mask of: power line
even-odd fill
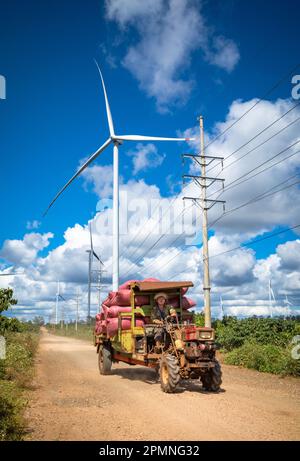
[[[225,251],[214,255],[210,256],[210,259],[213,258],[223,255],[242,248],[265,240],[276,236],[281,234],[295,229],[300,227],[300,224],[299,224],[292,227],[270,234],[267,236],[257,239],[254,240],[250,242],[247,242],[238,246]],[[192,266],[187,266],[184,270],[177,273],[173,275],[170,279],[171,280],[179,275],[180,275],[185,272],[189,269],[192,269]],[[181,254],[184,250],[184,248],[181,252]]]
[[[277,187],[278,187],[286,182],[287,182],[296,176],[299,176],[299,174],[295,174],[287,179],[287,180],[280,182],[280,183],[261,194],[260,194],[247,202],[244,203],[224,213],[212,223],[209,227],[210,228],[211,228],[218,222],[226,216],[244,207],[257,202],[284,190],[294,186],[300,183],[300,181],[297,181],[290,185],[284,187],[276,191],[272,192],[270,191]]]
[[[248,109],[236,120],[228,127],[211,140],[207,145],[206,143],[205,149],[212,144],[218,139],[222,136],[228,131],[242,119],[261,102],[270,94],[288,77],[299,67],[300,63],[299,63],[292,69],[272,87]]]
[[[150,252],[165,235],[166,234],[162,234],[154,243],[149,249],[147,249],[145,253],[141,256],[131,263],[130,267],[123,276],[125,277],[126,275],[130,273],[132,267],[136,264],[143,258],[145,254]],[[171,227],[179,217],[185,213],[186,211],[192,207],[192,204],[191,206],[187,208],[183,208],[179,215],[178,215],[174,218],[170,224],[169,229],[171,229]],[[182,233],[180,236],[183,235]]]
[[[299,102],[270,124],[246,142],[234,151],[224,158],[224,160],[227,160],[232,156],[262,134],[292,111],[297,107],[299,106],[300,102]],[[264,143],[271,139],[300,119],[298,117],[297,119],[290,123],[285,127],[277,132],[267,140]],[[216,167],[216,166],[217,165],[213,166],[209,169],[206,171],[208,172],[212,170]],[[255,149],[256,149],[262,145],[263,144],[256,146]],[[226,167],[222,168],[222,170],[228,167],[228,164]],[[252,149],[249,153],[253,151]]]
[[[228,184],[224,189],[220,189],[212,193],[211,195],[213,195],[220,191],[222,192],[219,196],[223,194],[223,192],[227,192],[232,184],[236,183],[236,182],[245,177],[256,170],[272,160],[280,155],[292,147],[293,147],[300,142],[300,139],[299,139],[276,154],[252,169],[237,178]],[[243,183],[245,181],[243,181],[239,183],[239,185]]]
[[[291,122],[287,125],[265,140],[256,146],[245,153],[240,157],[234,160],[223,168],[222,171],[227,168],[238,162],[254,151],[259,148],[265,144],[269,141],[277,136],[285,130],[300,120],[300,117],[298,117],[298,118]],[[226,159],[230,157],[233,153],[229,155]],[[218,177],[221,172],[220,171],[217,175],[217,177]],[[238,151],[236,149],[236,151],[234,153]]]
[[[127,258],[131,258],[140,248],[145,242],[151,234],[151,233],[160,223],[163,218],[182,193],[184,188],[185,188],[189,185],[185,185],[182,189],[175,197],[168,206],[163,214],[159,219],[158,222],[155,222],[154,225],[147,234],[143,241],[140,244],[130,255],[127,255]],[[130,245],[146,226],[146,225],[151,219],[151,215],[146,222],[135,235],[135,237],[127,244],[126,245],[127,249],[129,245]],[[161,198],[159,201],[158,205],[157,205],[152,213],[154,214],[155,212],[160,206],[164,198]],[[123,251],[120,257],[121,258],[123,254],[124,256],[125,251]],[[108,268],[110,268],[113,262],[108,265]]]
[[[244,179],[240,182],[224,188],[224,192],[226,192],[231,189],[242,184],[247,181],[261,174],[286,160],[294,156],[300,152],[300,150],[299,150],[291,154],[283,159],[280,160],[271,165],[256,173],[249,177]],[[209,197],[220,191],[221,189],[219,189],[219,190],[212,193]],[[222,189],[222,192],[218,197],[219,197],[222,195],[223,191]]]
[[[236,211],[241,208],[249,205],[265,198],[276,193],[293,186],[300,183],[300,181],[298,181],[294,183],[279,190],[269,194],[268,192],[269,192],[283,183],[283,182],[280,183],[270,189],[262,194],[256,197],[236,208],[227,212],[230,213]],[[164,267],[185,251],[185,248],[181,250],[168,261],[165,263]],[[299,175],[297,174],[284,181],[285,183],[294,177]],[[209,227],[210,228],[215,224],[217,220]],[[219,221],[222,218],[218,218]],[[222,217],[224,216],[223,214]]]
[[[273,237],[281,234],[295,229],[299,227],[300,227],[300,224],[293,226],[277,232],[272,233],[267,236],[257,239],[256,239],[251,242],[247,242],[229,250],[210,256],[210,258],[217,257],[228,253],[244,247],[247,246],[266,240]]]

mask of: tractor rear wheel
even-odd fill
[[[102,344],[99,348],[98,357],[98,362],[99,370],[100,374],[105,375],[109,374],[111,370],[112,364],[112,360],[111,353],[110,349],[106,346]]]
[[[206,391],[215,392],[219,392],[222,381],[222,374],[221,367],[218,361],[215,361],[215,365],[214,367],[209,369],[205,374],[200,377],[203,387]]]
[[[164,392],[169,393],[173,393],[180,379],[178,360],[172,355],[168,354],[162,356],[160,363],[160,370],[159,368],[161,387]]]

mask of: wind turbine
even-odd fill
[[[285,307],[286,313],[287,315],[285,317],[290,315],[290,310],[289,306],[293,306],[293,303],[290,302],[287,295],[286,293],[284,303],[286,307],[286,309]]]
[[[272,302],[276,303],[276,299],[274,293],[271,283],[271,279],[269,279],[269,309],[270,317],[273,318],[273,313]],[[273,302],[272,300],[273,297]]]
[[[190,138],[176,138],[136,135],[118,135],[115,133],[113,121],[107,95],[103,77],[101,71],[97,62],[95,61],[101,79],[104,95],[109,131],[109,137],[100,148],[99,147],[78,170],[56,195],[49,205],[44,214],[45,215],[57,199],[64,191],[93,161],[111,144],[113,144],[113,256],[113,263],[112,286],[114,291],[118,290],[119,282],[119,146],[125,141],[131,141],[135,142],[148,141],[152,142],[159,141],[190,141],[194,139]]]
[[[59,324],[58,323],[58,319],[59,301],[61,300],[66,301],[64,297],[60,294],[60,283],[58,279],[57,284],[57,290],[55,298],[56,299],[55,304],[55,325]],[[62,323],[64,319],[64,313],[62,308],[61,316],[62,318]],[[61,327],[62,329],[62,325],[61,323]]]
[[[87,318],[89,321],[90,317],[90,312],[91,296],[91,292],[92,272],[92,265],[93,257],[94,257],[98,260],[100,267],[100,277],[101,277],[103,263],[100,258],[94,250],[93,245],[92,233],[92,229],[91,222],[89,226],[90,238],[90,250],[86,250],[89,254],[88,278],[88,313]]]

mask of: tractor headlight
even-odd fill
[[[176,339],[175,342],[175,346],[177,350],[183,350],[184,348],[184,344],[182,340],[178,339]]]
[[[212,331],[200,331],[200,339],[202,339],[207,340],[212,339],[213,335]]]

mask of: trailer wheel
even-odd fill
[[[111,353],[110,349],[106,346],[102,344],[99,348],[98,357],[98,361],[99,371],[101,375],[106,375],[110,373],[112,365],[112,360]]]
[[[202,375],[200,379],[202,383],[203,387],[206,391],[215,392],[219,392],[222,381],[222,374],[221,367],[218,361],[215,361],[215,366],[208,371],[203,375]]]
[[[160,370],[159,368],[161,387],[164,392],[169,393],[173,393],[180,379],[179,368],[177,358],[169,354],[167,355],[163,355],[160,361]]]

